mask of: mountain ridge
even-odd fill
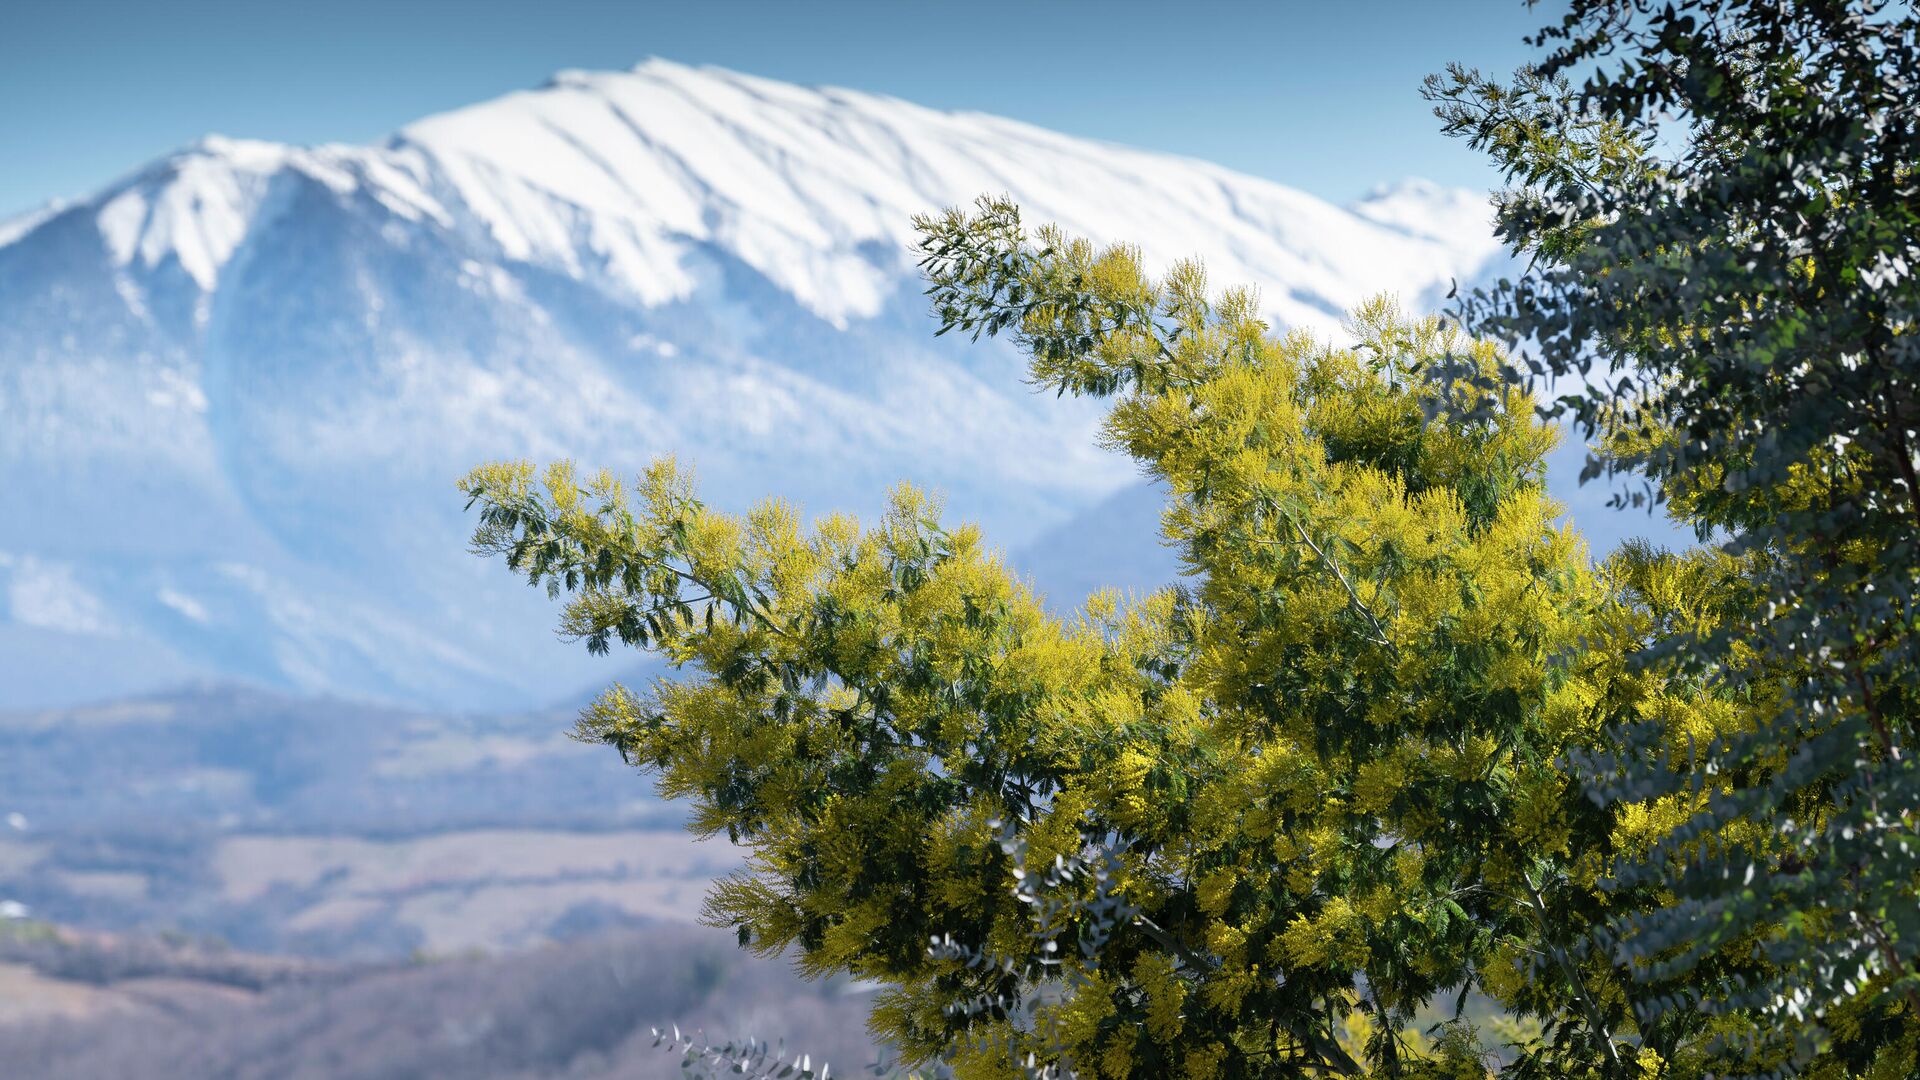
[[[616,161],[582,134],[615,134],[612,123],[685,166],[684,132],[645,127],[635,108],[677,94],[689,115],[658,114],[656,121],[711,123],[775,150],[788,150],[763,122],[851,106],[867,122],[903,113],[924,138],[897,175],[879,168],[867,144],[833,144],[823,135],[872,135],[871,131],[807,132],[797,143],[863,167],[872,192],[912,193],[886,214],[853,214],[852,242],[911,237],[910,213],[998,191],[979,183],[942,187],[917,170],[929,149],[972,149],[955,137],[1000,136],[1110,169],[1102,155],[1150,171],[1172,167],[1228,189],[1227,201],[1252,193],[1313,217],[1322,229],[1386,223],[1414,238],[1439,239],[1470,258],[1490,256],[1497,247],[1486,227],[1485,199],[1412,178],[1388,184],[1342,206],[1199,159],[1059,134],[1033,124],[975,111],[941,111],[885,95],[829,87],[805,88],[707,66],[693,67],[655,58],[624,72],[561,71],[541,87],[425,117],[372,144],[289,144],[211,134],[127,174],[84,198],[59,200],[0,224],[0,249],[23,238],[53,217],[97,206],[102,235],[121,269],[137,254],[148,271],[171,256],[203,290],[209,290],[263,200],[265,179],[288,169],[343,194],[362,191],[405,219],[450,224],[449,195],[489,228],[509,259],[544,253],[564,264],[580,252],[540,246],[532,220],[509,221],[497,214],[500,192],[485,192],[470,182],[474,175],[531,146],[556,141],[599,168],[567,171],[528,159],[500,172],[505,181],[539,190],[578,208],[631,215],[635,205],[654,216],[654,223],[695,236],[703,229],[683,190],[642,182],[661,179],[655,162]],[[1367,210],[1386,196],[1447,203],[1449,219],[1463,203],[1477,209],[1479,235],[1467,236],[1456,219],[1440,230],[1407,229],[1408,210],[1388,219]],[[815,209],[786,218],[806,240],[829,239],[816,226],[825,217],[847,226],[846,208],[793,199],[785,209]],[[817,295],[805,282],[780,279],[830,320],[873,315],[872,307],[843,311],[836,303],[871,303],[865,294],[846,301]],[[1100,232],[1098,214],[1054,206],[1047,216],[1073,231]],[[730,93],[783,111],[780,116],[735,115],[712,101]],[[711,189],[733,206],[805,192],[746,191],[737,183]],[[1203,240],[1191,254],[1213,255],[1222,280],[1254,280],[1263,274],[1235,271],[1244,260],[1207,251]],[[681,174],[705,185],[725,170],[681,168]],[[672,276],[666,282],[623,281],[644,291],[685,284]],[[1394,269],[1371,268],[1383,287],[1393,285]],[[1256,233],[1240,239],[1243,251],[1273,237]],[[1288,254],[1332,266],[1328,252]],[[638,299],[658,303],[669,294],[643,291]],[[1156,261],[1185,257],[1173,244]],[[1153,239],[1129,240],[1151,250]]]
[[[626,72],[559,72],[546,86],[420,119],[377,144],[303,147],[211,136],[122,176],[89,197],[52,204],[0,225],[0,463],[38,513],[0,522],[0,706],[59,703],[205,677],[444,708],[513,708],[560,698],[608,671],[550,637],[547,601],[463,554],[465,530],[451,482],[482,459],[572,457],[630,472],[666,451],[692,459],[712,500],[734,509],[767,492],[789,496],[809,510],[873,511],[890,485],[905,478],[944,492],[953,516],[980,521],[1012,551],[1129,484],[1132,465],[1093,446],[1099,403],[1036,399],[1010,347],[933,341],[910,251],[912,216],[993,192],[1074,233],[1138,244],[1152,266],[1198,255],[1219,284],[1255,284],[1276,323],[1330,331],[1346,307],[1379,290],[1419,307],[1497,257],[1480,198],[1416,182],[1393,185],[1344,207],[1202,162],[1065,136],[1016,121],[651,59]]]

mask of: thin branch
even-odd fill
[[[1538,928],[1544,945],[1569,981],[1585,1013],[1588,1024],[1604,1045],[1613,1075],[1624,1075],[1624,1065],[1618,1048],[1596,1003],[1588,991],[1584,981],[1563,950],[1548,943],[1546,937],[1550,916],[1538,887],[1529,873],[1523,872],[1520,876],[1526,887],[1531,907],[1539,921]]]
[[[1360,597],[1356,589],[1335,560],[1330,557],[1310,536],[1293,515],[1288,515],[1288,521],[1293,527],[1299,539],[1311,549],[1322,565],[1334,575],[1347,593],[1350,608],[1367,621],[1373,632],[1373,636],[1369,640],[1391,651],[1397,651],[1387,636],[1384,626]]]

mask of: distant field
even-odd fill
[[[212,1076],[264,1080],[327,1076],[520,1080],[562,1076],[580,1080],[663,1080],[680,1075],[678,1056],[652,1046],[651,1027],[677,1025],[718,1042],[750,1034],[787,1043],[833,1065],[834,1075],[858,1076],[877,1053],[863,1029],[869,996],[845,981],[807,983],[781,962],[749,958],[722,932],[676,925],[616,932],[496,957],[464,957],[434,962],[349,964],[268,957],[141,937],[89,934],[32,923],[0,923],[0,1075],[10,1080],[199,1080]]]
[[[53,921],[101,930],[182,933],[258,950],[366,959],[511,948],[623,927],[694,920],[708,881],[737,864],[726,843],[698,845],[679,829],[679,811],[652,797],[651,784],[607,750],[570,741],[564,712],[490,717],[433,714],[340,702],[291,699],[249,690],[211,688],[78,708],[0,713],[0,896]]]
[[[650,783],[607,750],[568,739],[573,720],[567,711],[489,716],[431,713],[349,702],[290,698],[247,689],[214,687],[72,708],[0,712],[0,840],[73,832],[120,834],[157,830],[296,833],[312,835],[406,835],[488,827],[566,829],[658,828],[678,821],[677,814],[653,797]]]
[[[485,828],[387,840],[351,836],[217,835],[169,844],[97,837],[0,842],[0,898],[18,897],[33,909],[96,928],[177,932],[310,955],[370,957],[503,950],[615,928],[694,921],[709,881],[739,865],[737,853],[723,841],[698,842],[678,829],[601,832]]]
[[[737,948],[730,934],[692,925],[709,882],[739,864],[726,842],[694,842],[645,781],[610,754],[563,739],[565,716],[462,719],[221,690],[87,709],[0,715],[0,897],[69,928],[0,916],[0,1076],[10,1080],[295,1080],[301,1076],[625,1080],[679,1077],[678,1058],[651,1045],[653,1024],[786,1040],[851,1077],[875,1057],[863,1026],[869,997],[844,982],[813,984]]]
[[[418,932],[420,948],[434,952],[515,947],[569,934],[569,919],[591,924],[690,922],[698,912],[708,882],[738,865],[738,857],[726,842],[697,842],[682,831],[579,833],[530,830],[481,830],[390,841],[337,837],[238,836],[219,841],[211,861],[224,901],[242,906],[294,895],[304,901],[288,911],[288,926],[297,931],[344,929],[370,919]]]

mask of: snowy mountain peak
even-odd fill
[[[208,135],[95,196],[90,202],[102,240],[115,268],[153,272],[175,265],[204,293],[215,289],[220,273],[282,183],[293,176],[311,180],[344,197],[359,189],[368,175],[388,172],[377,150],[335,145],[304,148],[264,141]]]
[[[586,660],[548,640],[544,602],[462,553],[467,525],[449,486],[472,463],[505,457],[574,457],[628,471],[667,451],[696,463],[707,495],[729,507],[777,491],[812,509],[868,509],[902,478],[943,491],[952,510],[1014,548],[1130,482],[1133,466],[1094,448],[1099,403],[1034,398],[1010,348],[932,339],[910,250],[912,216],[997,193],[1077,235],[1138,244],[1152,265],[1198,255],[1219,285],[1253,284],[1276,323],[1326,330],[1376,291],[1425,306],[1496,254],[1483,198],[1418,182],[1396,184],[1345,207],[1204,162],[1073,138],[1017,121],[653,59],[624,72],[560,71],[543,86],[419,120],[376,145],[300,147],[211,135],[72,204],[54,204],[0,225],[0,471],[31,515],[0,515],[0,702],[57,699],[60,692],[19,689],[71,677],[70,695],[139,688],[98,683],[100,671],[250,679],[306,690],[490,707],[570,693],[561,672],[588,682]]]
[[[1160,266],[1193,254],[1206,259],[1219,281],[1263,284],[1276,317],[1289,324],[1327,325],[1335,318],[1324,303],[1294,295],[1296,283],[1311,276],[1339,308],[1376,289],[1421,294],[1436,282],[1441,265],[1481,259],[1492,250],[1484,223],[1464,220],[1459,209],[1476,197],[1432,187],[1402,187],[1347,212],[1289,188],[1195,161],[1075,139],[995,116],[937,111],[873,94],[796,85],[652,58],[625,72],[562,71],[542,87],[408,125],[390,145],[431,155],[459,200],[507,256],[590,277],[650,304],[683,297],[693,284],[685,263],[690,246],[711,243],[727,249],[836,326],[877,312],[906,264],[912,215],[991,193],[1009,193],[1032,216],[1101,239],[1129,238]],[[1381,245],[1379,224],[1425,243]]]
[[[800,86],[655,58],[622,72],[559,71],[540,88],[422,119],[375,147],[298,147],[212,135],[90,200],[113,265],[152,273],[172,263],[208,293],[254,222],[288,183],[314,182],[344,201],[364,195],[408,221],[428,220],[482,241],[494,258],[540,266],[644,306],[684,300],[696,289],[698,252],[715,247],[748,265],[835,327],[872,316],[888,301],[908,263],[912,215],[991,193],[1009,193],[1035,221],[1055,221],[1077,234],[1134,241],[1159,266],[1196,254],[1208,262],[1217,281],[1259,284],[1275,318],[1289,325],[1330,326],[1342,308],[1379,289],[1419,296],[1445,278],[1441,270],[1490,255],[1483,198],[1421,182],[1396,184],[1343,209],[1280,185],[1196,161],[1071,138],[1018,122],[974,113],[943,112],[864,92]],[[30,232],[31,221],[0,231],[0,245]]]

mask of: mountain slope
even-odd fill
[[[239,678],[287,688],[454,707],[508,707],[554,698],[608,673],[550,636],[548,602],[467,556],[454,478],[485,458],[570,456],[628,471],[667,451],[694,462],[712,499],[733,507],[776,492],[812,510],[869,511],[902,478],[942,490],[954,515],[983,521],[997,542],[1016,548],[1129,482],[1130,466],[1092,448],[1097,405],[1032,396],[1009,349],[932,340],[909,250],[912,215],[996,192],[1013,196],[1033,221],[1138,244],[1153,265],[1199,255],[1220,283],[1255,283],[1277,323],[1331,329],[1341,311],[1376,290],[1426,304],[1495,255],[1479,199],[1411,182],[1343,207],[1204,163],[1080,140],[991,116],[933,111],[892,99],[651,61],[627,73],[562,72],[546,86],[414,123],[378,146],[303,148],[211,137],[84,198],[0,226],[0,469],[23,513],[0,515],[0,704],[47,704],[196,676]]]

